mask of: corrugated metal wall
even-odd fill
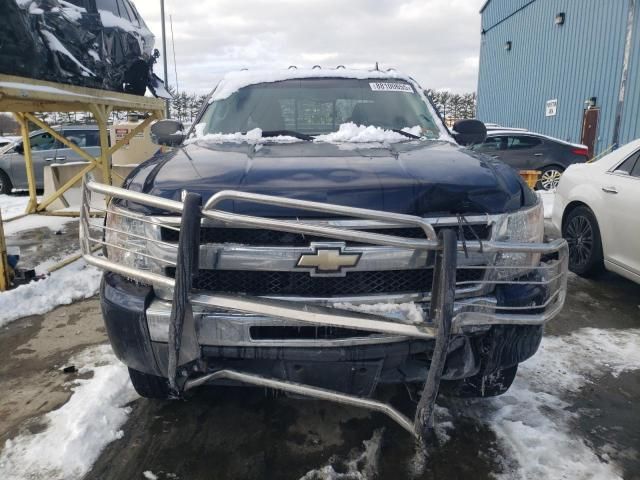
[[[629,68],[629,75],[627,85],[626,98],[623,111],[620,135],[620,145],[640,137],[640,0],[636,0],[635,22],[634,35],[632,46],[632,56]]]
[[[623,62],[629,0],[492,0],[483,13],[483,30],[488,30],[482,37],[478,91],[478,118],[486,122],[498,123],[505,126],[521,127],[574,142],[580,142],[583,113],[586,99],[597,96],[597,104],[601,109],[596,152],[599,153],[611,145]],[[627,93],[620,138],[623,143],[640,136],[638,114],[640,106],[640,29],[636,26]],[[558,99],[557,116],[545,117],[546,100]],[[565,25],[555,26],[555,15],[561,12],[566,14]],[[523,6],[522,10],[501,23],[496,24]],[[513,42],[511,52],[504,49],[507,41]],[[640,6],[636,13],[636,24],[640,21]]]

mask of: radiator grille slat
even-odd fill
[[[233,270],[208,270],[200,269],[194,280],[193,289],[223,293],[242,293],[260,296],[288,295],[318,297],[361,295],[392,294],[427,292],[431,290],[433,274],[432,269],[397,270],[385,271],[361,271],[349,272],[343,277],[312,277],[306,272],[245,271]],[[480,280],[485,272],[481,269],[457,269],[456,281],[469,281]],[[170,268],[166,271],[171,277],[175,274],[175,268]]]

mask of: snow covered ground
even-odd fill
[[[53,273],[43,280],[34,281],[5,292],[0,292],[0,328],[12,321],[26,316],[46,313],[57,306],[70,304],[76,301],[94,296],[98,291],[102,272],[93,267],[87,265],[80,260]]]
[[[537,355],[522,365],[514,384],[507,394],[497,398],[462,402],[449,409],[437,408],[441,428],[437,435],[444,445],[449,439],[449,434],[458,427],[457,417],[451,410],[456,409],[494,431],[501,447],[499,462],[502,466],[496,477],[507,479],[616,479],[622,477],[615,464],[610,462],[605,452],[596,451],[573,430],[572,423],[580,413],[573,410],[570,396],[597,383],[600,377],[640,369],[640,329],[626,330],[583,328],[569,335],[545,337]],[[72,396],[66,404],[44,416],[45,428],[37,433],[23,433],[6,442],[0,454],[0,478],[8,480],[55,479],[71,480],[80,479],[88,472],[106,445],[123,437],[122,429],[130,411],[128,404],[138,398],[129,382],[126,368],[115,359],[107,345],[89,349],[70,359],[69,364],[80,366],[80,373],[92,373],[92,378],[74,381]],[[307,480],[374,479],[384,448],[385,428],[375,429],[372,437],[345,457],[328,454],[326,463],[307,472],[301,479]],[[403,469],[415,472],[415,478],[420,478],[420,469],[428,466],[429,459],[420,459],[418,452]],[[159,478],[151,470],[145,470],[144,478]]]
[[[102,450],[107,444],[122,437],[121,427],[125,423],[130,410],[126,405],[138,397],[129,381],[126,367],[116,359],[109,346],[104,345],[85,351],[69,360],[70,364],[79,365],[79,374],[92,374],[92,378],[75,380],[72,395],[68,402],[60,408],[44,415],[45,429],[35,434],[24,433],[6,442],[0,454],[0,477],[4,480],[62,479],[66,480],[80,479],[88,472]]]
[[[515,382],[505,395],[491,399],[480,399],[469,402],[459,401],[456,410],[476,418],[478,422],[487,426],[495,433],[503,451],[503,458],[498,459],[504,470],[495,476],[501,479],[551,480],[574,479],[610,480],[623,478],[615,463],[610,462],[606,451],[594,451],[573,428],[572,423],[581,414],[572,409],[571,396],[597,383],[602,376],[609,374],[617,376],[623,372],[640,369],[640,329],[624,330],[612,330],[585,328],[566,336],[548,336],[544,338],[539,353],[520,366]],[[372,438],[363,442],[362,450],[350,452],[347,458],[330,456],[325,465],[309,471],[301,480],[368,479],[376,474],[380,457],[384,453],[381,430],[376,430]],[[438,414],[440,422],[445,415],[447,431],[456,428],[456,417],[440,407]],[[440,443],[447,441],[448,432],[439,432]],[[421,466],[418,460],[406,469],[412,471]],[[415,472],[415,478],[420,478],[420,472]],[[423,467],[429,465],[426,458]]]
[[[16,216],[24,213],[28,203],[29,197],[25,195],[24,196],[0,194],[0,209],[2,213],[2,218],[6,220]]]
[[[101,276],[101,272],[94,268],[87,265],[81,260],[53,273],[45,279],[27,284],[5,292],[0,292],[0,328],[12,321],[26,316],[45,313],[60,305],[64,305],[93,296],[97,293]],[[60,230],[65,224],[78,221],[78,218],[36,215],[30,215],[3,224],[8,246],[11,250],[13,243],[20,243],[16,235],[21,232],[32,229],[45,227],[55,231]],[[23,213],[30,197],[26,196],[0,195],[0,207],[4,218],[10,218]],[[43,263],[35,266],[37,275],[45,272],[45,268],[51,264],[53,259],[58,259],[59,252],[51,251],[49,259],[45,259]],[[43,245],[42,249],[46,251],[48,245]]]

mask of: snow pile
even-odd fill
[[[401,303],[354,304],[345,302],[334,303],[335,308],[365,313],[374,314],[387,317],[406,323],[416,324],[424,322],[424,313],[422,309],[413,302]]]
[[[396,132],[379,127],[373,126],[356,125],[355,123],[350,122],[341,124],[338,131],[323,135],[319,135],[315,137],[315,141],[319,142],[336,143],[346,142],[355,143],[369,143],[374,142],[391,143],[409,140],[409,137]],[[421,136],[421,128],[418,126],[410,128],[406,128],[402,130],[416,136]]]
[[[22,434],[6,442],[0,457],[0,478],[7,480],[24,480],[37,478],[73,480],[81,478],[87,473],[106,445],[123,436],[121,428],[126,421],[131,409],[125,406],[136,399],[137,395],[130,383],[126,367],[118,361],[108,345],[104,345],[90,349],[71,359],[70,364],[83,365],[79,370],[80,374],[92,372],[93,378],[76,380],[70,400],[60,408],[45,415],[47,425],[44,431],[34,434]]]
[[[308,472],[299,480],[366,480],[375,478],[377,474],[380,451],[384,429],[375,430],[371,440],[363,440],[364,449],[360,452],[354,449],[349,455],[349,459],[343,460],[334,457],[330,458],[326,466]]]
[[[12,321],[26,316],[46,313],[58,306],[70,304],[78,300],[94,296],[99,288],[101,277],[101,271],[93,267],[85,265],[81,260],[53,273],[46,279],[29,283],[8,291],[0,293],[0,327]]]
[[[25,213],[25,211],[29,201],[29,196],[17,196],[0,194],[0,210],[4,221],[16,216]],[[6,231],[6,224],[5,229]]]
[[[544,219],[551,219],[553,214],[553,209],[555,198],[555,191],[538,191],[537,193],[539,197],[543,203],[544,211]]]
[[[39,228],[48,228],[55,232],[63,228],[64,225],[71,222],[77,222],[78,218],[71,217],[36,215],[29,215],[4,224],[4,232],[7,237],[11,236],[23,231]]]
[[[243,133],[239,132],[230,134],[218,133],[203,134],[204,124],[198,124],[195,128],[197,137],[186,140],[185,144],[197,143],[203,146],[212,145],[216,145],[224,143],[246,143],[251,144],[274,143],[292,143],[301,141],[300,139],[290,136],[262,137],[262,131],[259,127]]]
[[[620,474],[612,464],[604,463],[572,429],[571,423],[579,414],[569,410],[571,405],[561,398],[568,394],[576,393],[584,386],[594,382],[596,377],[608,371],[615,375],[628,370],[640,369],[640,329],[630,330],[606,330],[586,328],[564,337],[544,337],[539,353],[521,365],[515,381],[508,393],[489,401],[481,400],[475,406],[480,416],[486,419],[499,438],[509,456],[507,470],[503,478],[541,478],[555,479],[568,478],[620,478]]]

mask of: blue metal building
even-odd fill
[[[595,155],[640,137],[640,0],[488,0],[481,9],[482,25],[477,116],[482,121],[512,127],[520,127],[573,142],[587,144]]]

